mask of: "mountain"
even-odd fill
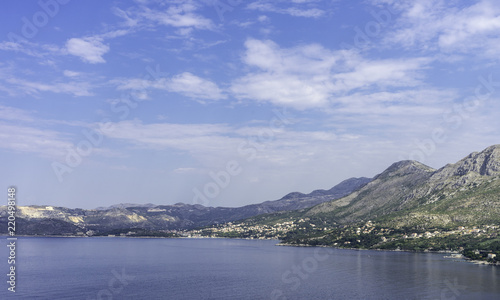
[[[474,152],[456,163],[447,165],[437,170],[415,161],[402,161],[393,164],[367,184],[347,196],[319,204],[310,208],[288,212],[260,215],[236,222],[188,232],[192,236],[235,237],[246,238],[279,238],[282,244],[291,245],[327,246],[368,249],[382,249],[424,251],[459,251],[467,258],[486,261],[500,265],[500,259],[493,258],[494,254],[500,258],[500,145],[494,145],[480,152]]]
[[[500,224],[500,145],[493,145],[480,152],[474,152],[456,163],[447,165],[437,170],[416,161],[401,161],[393,164],[362,187],[346,196],[319,204],[308,209],[304,209],[290,213],[286,213],[257,216],[244,221],[256,224],[265,224],[286,222],[297,222],[297,220],[312,219],[321,220],[327,224],[342,224],[348,226],[368,221],[373,221],[380,225],[393,228],[412,227],[448,227],[470,225]]]
[[[286,220],[290,222],[301,220],[322,220],[323,224],[355,224],[371,220],[382,226],[393,228],[446,227],[469,225],[500,224],[500,145],[494,145],[480,152],[474,152],[456,163],[447,165],[437,170],[416,161],[401,161],[393,164],[372,179],[364,178],[352,178],[344,181],[329,190],[316,190],[308,194],[296,192],[290,193],[280,199],[236,208],[218,207],[208,207],[178,203],[174,205],[134,204],[118,204],[110,207],[90,210],[46,206],[33,206],[19,207],[17,212],[18,234],[73,234],[90,230],[100,233],[134,230],[153,231],[188,229],[227,223],[242,220],[256,223],[263,222],[267,224],[272,220],[276,223]],[[0,210],[0,230],[7,225],[7,209],[4,205]]]
[[[345,197],[318,205],[308,210],[304,215],[309,216],[327,214],[339,223],[349,223],[375,219],[381,217],[388,222],[392,218],[393,225],[411,225],[420,223],[445,225],[449,223],[455,223],[472,222],[481,223],[497,221],[500,217],[500,145],[494,145],[480,152],[475,152],[454,164],[448,164],[437,171],[416,161],[402,161],[394,164],[377,176],[369,183],[357,191]]]
[[[272,201],[268,201],[254,205],[245,206],[246,209],[254,208],[260,213],[269,213],[281,211],[288,211],[306,208],[328,201],[346,196],[359,189],[369,183],[372,179],[364,177],[359,178],[351,178],[343,181],[329,190],[315,190],[308,194],[304,194],[297,192],[290,193],[278,200]]]
[[[435,170],[416,161],[401,161],[392,165],[382,173],[378,175],[369,183],[357,191],[335,201],[330,201],[313,207],[306,215],[311,215],[331,212],[335,214],[338,222],[343,223],[354,221],[365,218],[372,218],[393,211],[401,209],[404,205],[412,196],[414,190],[429,179]]]
[[[371,180],[367,178],[352,178],[342,182],[329,190],[316,190],[309,194],[291,193],[280,199],[236,208],[216,207],[205,207],[201,205],[192,205],[180,203],[172,205],[136,204],[118,204],[107,207],[101,207],[90,210],[48,206],[19,206],[17,212],[17,234],[26,235],[74,234],[78,233],[82,234],[90,230],[96,233],[122,233],[130,230],[153,231],[187,229],[234,221],[262,214],[280,212],[306,208],[347,195],[367,184]],[[7,232],[6,224],[8,215],[6,206],[1,206],[0,211],[0,230]]]
[[[157,206],[157,205],[150,203],[144,204],[126,203],[121,203],[119,204],[115,204],[108,207],[99,207],[95,209],[98,210],[107,210],[115,208],[120,208],[137,207],[142,207],[153,208]]]

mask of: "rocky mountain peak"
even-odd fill
[[[483,176],[495,176],[500,175],[500,145],[491,146],[480,152],[474,152],[458,162],[457,163],[445,166],[442,171],[446,173],[450,176],[464,176],[471,173]]]
[[[475,211],[466,216],[470,220],[483,216],[487,219],[498,211],[498,198],[500,187],[500,180],[494,176],[500,176],[500,145],[496,145],[479,152],[472,153],[455,164],[450,164],[438,170],[433,169],[416,161],[407,160],[394,163],[372,181],[358,191],[340,199],[330,201],[314,207],[307,212],[308,216],[318,214],[330,213],[335,220],[340,223],[346,223],[375,218],[397,212],[407,210],[420,211],[424,209],[432,210],[431,214],[444,211],[452,211],[457,214],[456,220],[464,220],[463,215],[470,211]],[[406,222],[423,222],[421,218],[401,217]],[[491,211],[485,212],[484,207],[490,207]]]
[[[300,198],[305,196],[307,195],[299,192],[292,192],[288,194],[281,198],[281,200],[291,199]]]
[[[405,160],[394,163],[388,168],[383,172],[375,177],[375,179],[384,179],[389,178],[395,176],[404,176],[414,174],[419,174],[434,172],[434,169],[421,163],[417,161],[411,160]]]

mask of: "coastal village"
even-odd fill
[[[323,245],[344,248],[368,249],[403,250],[425,251],[456,252],[463,253],[470,258],[498,263],[500,258],[500,253],[498,248],[479,243],[485,240],[493,240],[500,245],[500,225],[460,226],[454,229],[422,229],[411,231],[404,229],[383,228],[370,221],[358,226],[322,226],[311,223],[307,217],[296,221],[283,221],[272,224],[256,224],[244,222],[240,223],[232,222],[216,226],[179,232],[181,236],[189,238],[201,238],[205,237],[216,238],[274,239],[282,240],[281,244],[288,245],[313,246]],[[477,245],[473,248],[465,248],[466,244]],[[301,239],[307,235],[309,239]]]
[[[194,230],[187,231],[184,235],[187,237],[239,237],[253,239],[279,239],[284,237],[289,232],[301,228],[299,224],[305,221],[302,219],[298,221],[300,222],[288,221],[271,225],[263,225],[243,223],[235,223],[229,222],[229,223],[217,226]]]
[[[201,237],[245,237],[251,239],[279,239],[285,237],[287,233],[296,230],[305,230],[312,229],[316,231],[322,231],[327,233],[335,228],[329,227],[323,227],[310,223],[306,223],[310,219],[301,219],[297,222],[291,221],[279,222],[272,225],[264,225],[244,223],[233,223],[231,222],[213,227],[184,231],[182,235],[186,237],[194,238]],[[494,238],[500,235],[500,226],[491,225],[469,227],[460,226],[455,230],[439,230],[420,232],[412,232],[400,234],[398,238],[405,239],[414,239],[423,238],[440,237],[459,234],[460,235],[474,235],[478,237],[483,236],[490,238]],[[375,234],[381,236],[381,242],[389,241],[386,236],[394,233],[395,229],[384,228],[380,228],[370,221],[367,221],[362,227],[345,227],[346,234],[353,233],[358,235],[365,234]],[[391,237],[391,241],[397,239],[396,237]]]

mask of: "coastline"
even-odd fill
[[[306,244],[288,244],[279,242],[276,246],[301,247],[325,247],[337,249],[364,251],[370,250],[375,251],[400,252],[417,253],[424,253],[447,254],[452,254],[449,256],[444,256],[444,258],[453,259],[458,262],[466,262],[478,265],[500,266],[500,262],[491,262],[480,260],[473,260],[468,258],[464,256],[458,251],[447,250],[431,251],[427,250],[423,251],[405,250],[397,249],[374,249],[354,248],[340,247],[324,245],[318,245],[314,246]]]
[[[294,244],[283,243],[278,239],[272,239],[268,238],[262,239],[240,238],[218,237],[166,237],[144,236],[88,236],[66,235],[17,235],[17,237],[31,237],[54,238],[132,238],[155,239],[230,239],[253,240],[275,240],[279,242],[274,246],[295,247],[318,247],[340,249],[348,250],[365,251],[371,250],[374,251],[400,252],[417,253],[451,254],[451,256],[444,256],[444,258],[453,259],[457,261],[470,263],[478,265],[483,265],[500,266],[500,262],[491,262],[480,260],[473,260],[464,256],[458,251],[447,250],[431,251],[427,250],[421,251],[394,249],[375,249],[353,248],[333,246],[323,245]],[[3,237],[9,237],[6,235],[0,235]]]

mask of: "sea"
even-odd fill
[[[19,237],[16,242],[15,259],[15,292],[9,291],[9,254],[8,240],[1,236],[0,265],[3,278],[0,285],[0,299],[229,299],[460,299],[500,299],[500,267],[488,265],[478,265],[441,253],[419,253],[338,249],[322,247],[299,247],[277,246],[278,240],[129,238],[111,237],[69,238],[47,237]]]

